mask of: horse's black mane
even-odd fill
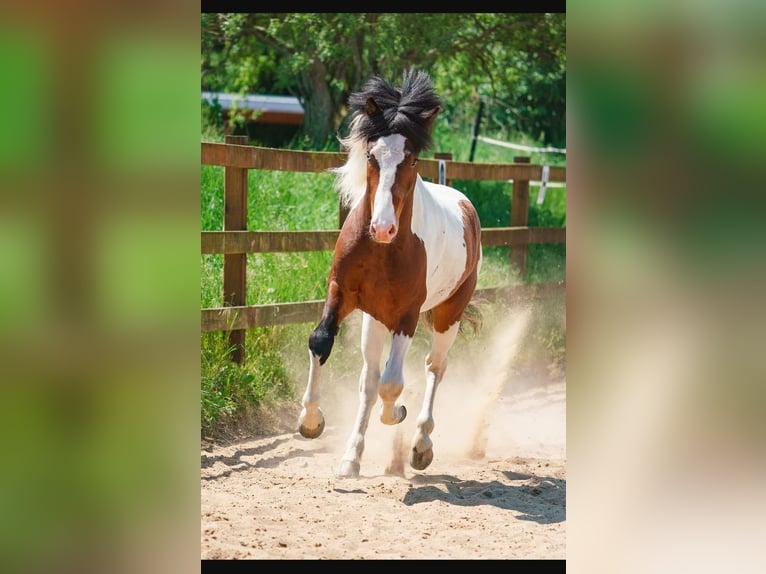
[[[374,77],[365,84],[360,92],[353,93],[349,98],[349,105],[352,116],[355,120],[354,125],[358,135],[367,141],[393,134],[401,134],[409,140],[417,153],[430,146],[433,117],[440,107],[441,102],[434,90],[430,79],[426,72],[411,70],[404,74],[401,88],[395,87],[380,77]],[[367,114],[367,102],[371,97],[381,112],[371,115]]]

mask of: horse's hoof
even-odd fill
[[[341,463],[337,473],[336,474],[338,478],[358,478],[360,470],[360,463],[355,461],[343,460]]]
[[[424,470],[430,465],[433,459],[433,449],[430,448],[422,453],[420,453],[414,448],[410,451],[409,463],[411,467],[416,470]]]
[[[399,416],[394,418],[394,420],[390,422],[383,418],[383,412],[380,413],[380,422],[386,425],[397,425],[405,419],[407,418],[407,409],[404,405],[400,405],[394,409],[394,413],[399,413]]]
[[[298,429],[300,433],[304,438],[313,439],[319,437],[322,433],[325,427],[325,421],[323,417],[320,420],[318,425],[314,427],[309,427],[304,424],[300,424]]]

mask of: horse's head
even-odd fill
[[[400,134],[392,134],[367,143],[367,180],[371,217],[369,228],[370,236],[379,243],[389,243],[395,238],[399,228],[399,222],[403,207],[411,197],[416,183],[417,171],[418,153],[414,151],[406,138]]]
[[[368,95],[364,103],[363,114],[366,119],[366,125],[367,194],[371,216],[369,227],[370,236],[378,243],[391,243],[398,233],[400,219],[405,205],[411,205],[413,192],[417,181],[417,165],[420,152],[429,144],[434,121],[440,109],[440,105],[428,82],[418,85],[419,99],[412,100],[412,91],[394,90],[394,102],[389,98],[379,98],[388,104],[379,105],[374,95]],[[412,87],[412,80],[405,82],[405,90]],[[390,90],[384,95],[391,96]]]

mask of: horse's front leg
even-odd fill
[[[407,411],[404,405],[397,405],[396,401],[400,396],[404,386],[403,368],[406,355],[411,345],[418,318],[416,313],[414,318],[410,318],[393,334],[389,357],[378,387],[378,393],[382,401],[380,419],[384,424],[393,425],[401,423],[406,417]]]
[[[340,312],[340,306],[341,299],[338,295],[337,286],[331,282],[321,321],[311,334],[309,338],[309,353],[310,361],[308,381],[306,389],[302,399],[303,408],[298,418],[298,429],[301,435],[306,438],[316,438],[322,434],[325,426],[324,416],[319,406],[320,392],[320,377],[321,367],[329,356],[343,316]]]
[[[303,437],[312,439],[321,436],[325,426],[325,421],[323,413],[319,406],[320,392],[320,380],[321,362],[320,358],[310,349],[309,355],[310,359],[309,375],[306,389],[302,399],[302,403],[303,407],[298,419],[298,430]]]
[[[433,459],[433,444],[430,436],[434,428],[433,408],[437,388],[445,373],[447,364],[447,355],[455,340],[459,330],[459,320],[442,333],[434,331],[433,335],[432,348],[425,361],[426,383],[422,407],[416,423],[416,432],[413,439],[409,460],[410,466],[417,470],[423,470],[429,466]]]
[[[380,376],[380,361],[387,331],[386,327],[366,313],[363,313],[361,343],[364,362],[359,381],[359,404],[356,418],[337,474],[341,477],[358,477],[361,459],[365,447],[364,438],[367,429],[372,408],[376,401],[376,393]]]

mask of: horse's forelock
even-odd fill
[[[440,108],[441,103],[432,86],[430,79],[426,73],[410,70],[404,77],[401,88],[395,87],[379,77],[372,78],[364,86],[363,90],[352,94],[349,99],[349,107],[354,119],[352,123],[352,135],[366,141],[373,140],[396,133],[400,134],[409,139],[415,151],[419,152],[430,146],[434,112]],[[370,109],[377,109],[376,113],[368,115]],[[370,98],[374,101],[375,106],[370,106]]]

